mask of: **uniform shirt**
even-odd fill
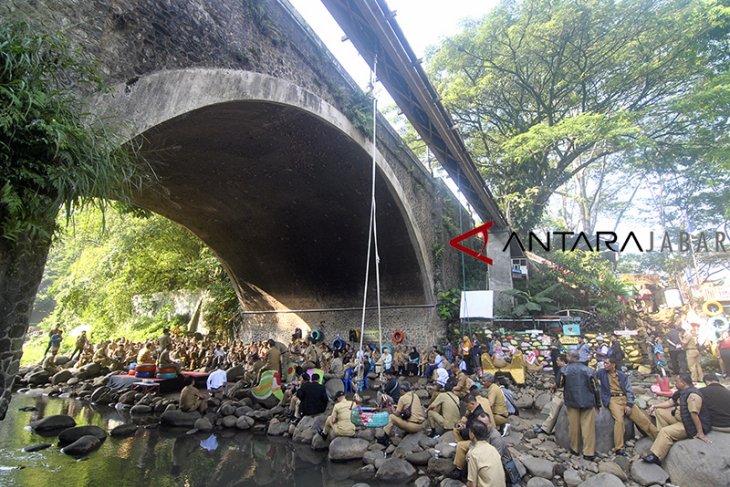
[[[468,386],[468,378],[466,374],[462,371],[460,371],[456,379],[458,381],[454,387],[454,393],[462,399],[469,391]]]
[[[171,347],[171,338],[167,334],[163,334],[158,340],[159,348],[163,350]]]
[[[213,390],[218,389],[226,385],[227,381],[227,375],[225,370],[217,369],[208,376],[207,383],[207,390]]]
[[[280,371],[281,363],[281,352],[275,347],[271,347],[267,353],[266,358],[266,370]]]
[[[145,347],[140,350],[137,356],[137,364],[151,364],[155,363],[154,359],[150,350]]]
[[[333,428],[336,436],[343,436],[350,437],[355,436],[356,428],[351,419],[352,408],[357,406],[352,401],[342,400],[343,401],[336,402],[330,416],[333,420],[334,423]]]
[[[440,392],[431,404],[429,408],[440,413],[444,418],[444,423],[443,427],[447,429],[453,428],[459,421],[460,417],[459,398],[452,392]]]
[[[703,402],[703,398],[696,394],[691,392],[687,399],[687,407],[689,412],[699,414],[702,407]],[[679,402],[677,402],[678,407],[676,407],[675,412],[675,417],[681,424],[681,409],[679,406]]]
[[[398,415],[404,408],[409,407],[411,408],[411,417],[406,421],[413,423],[422,423],[425,419],[425,411],[418,396],[414,392],[410,391],[402,395],[399,400],[394,414]]]
[[[337,357],[332,359],[329,369],[330,373],[338,377],[343,377],[345,368],[344,367],[343,361],[341,357]]]
[[[508,414],[506,399],[502,390],[496,383],[492,383],[487,390],[487,397],[490,403],[492,410],[495,415],[507,416]]]
[[[619,381],[618,375],[615,371],[614,373],[609,373],[608,376],[610,391],[611,394],[623,394],[624,392],[622,388]]]
[[[505,475],[499,452],[491,445],[485,441],[479,441],[471,449],[467,455],[468,477],[469,481],[480,487],[506,487]]]

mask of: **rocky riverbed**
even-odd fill
[[[393,484],[460,486],[460,482],[443,477],[451,469],[455,443],[451,431],[434,440],[422,433],[393,438],[392,444],[386,448],[375,441],[383,434],[382,429],[363,429],[353,438],[337,438],[330,444],[315,433],[322,426],[327,415],[307,417],[295,425],[289,423],[285,408],[278,406],[269,409],[254,401],[246,389],[239,389],[231,399],[210,400],[208,414],[184,413],[178,410],[176,397],[128,391],[114,391],[106,386],[107,371],[88,366],[80,370],[65,370],[40,382],[37,369],[23,371],[20,393],[75,398],[83,403],[106,405],[127,419],[115,428],[106,430],[73,428],[64,433],[67,439],[59,438],[64,453],[77,457],[94,456],[93,452],[104,444],[107,433],[114,437],[138,435],[140,430],[158,429],[189,437],[217,438],[221,436],[233,437],[243,433],[283,439],[299,452],[309,450],[305,457],[313,455],[337,473],[327,482],[337,480],[337,485],[370,484]],[[612,420],[607,410],[597,416],[597,460],[592,462],[572,455],[567,451],[567,420],[564,413],[558,422],[554,435],[536,434],[533,430],[549,411],[551,396],[549,392],[550,374],[529,374],[526,386],[514,390],[522,415],[510,417],[511,430],[506,439],[523,475],[523,484],[530,487],[549,486],[588,487],[673,485],[726,485],[728,476],[728,448],[717,450],[716,445],[730,446],[730,434],[712,433],[713,445],[708,446],[697,440],[688,440],[682,443],[685,453],[670,455],[663,469],[639,460],[651,445],[651,440],[628,428],[626,456],[612,455]],[[633,382],[638,405],[643,408],[659,401],[649,389],[655,378],[636,375]],[[423,379],[409,379],[424,403],[429,395]],[[696,483],[691,473],[701,459],[705,464],[702,483]],[[60,415],[40,422],[66,421],[65,427],[73,426]]]

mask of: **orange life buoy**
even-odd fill
[[[405,333],[401,330],[397,330],[393,332],[392,337],[393,341],[397,344],[400,344],[405,338]]]

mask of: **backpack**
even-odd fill
[[[519,410],[516,405],[514,397],[512,391],[508,389],[501,385],[501,388],[506,400],[507,410],[509,415],[519,416]]]

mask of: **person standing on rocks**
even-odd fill
[[[685,333],[681,338],[682,344],[686,352],[686,362],[693,382],[697,382],[701,381],[704,374],[700,362],[701,355],[699,349],[699,336],[698,332],[700,325],[699,323],[692,323],[690,331]]]
[[[651,448],[650,453],[641,459],[646,462],[661,465],[662,460],[666,457],[674,442],[688,438],[699,439],[709,444],[711,440],[705,436],[711,429],[710,413],[701,392],[695,388],[690,375],[686,373],[677,376],[675,380],[677,391],[671,399],[650,407],[649,412],[655,416],[659,432]]]
[[[669,352],[672,372],[676,374],[688,372],[686,356],[681,339],[682,328],[680,326],[676,326],[675,328],[665,335],[665,339],[669,345]]]
[[[401,386],[401,390],[403,394],[400,398],[395,409],[390,408],[391,412],[388,423],[384,428],[385,435],[378,441],[385,445],[390,444],[390,434],[395,426],[407,433],[415,433],[422,430],[425,426],[426,414],[419,397],[411,389],[410,383],[404,382]]]
[[[86,346],[88,340],[86,335],[86,331],[84,329],[76,340],[74,352],[70,355],[70,360],[73,360],[78,351],[78,358],[80,358],[85,346]]]
[[[186,412],[197,411],[204,415],[207,408],[207,400],[203,394],[195,387],[195,378],[191,376],[185,380],[187,385],[181,390],[179,401],[181,411]]]
[[[647,416],[634,404],[635,398],[628,375],[617,369],[617,365],[612,358],[607,358],[604,362],[604,368],[597,371],[596,375],[599,383],[602,406],[609,409],[614,420],[614,450],[617,455],[625,456],[624,443],[624,416],[628,417],[643,431],[652,439],[656,438],[658,431]]]
[[[595,416],[600,404],[600,397],[593,370],[583,363],[578,351],[570,351],[567,356],[568,364],[561,369],[561,379],[559,385],[564,391],[564,399],[568,414],[571,452],[578,456],[578,444],[582,437],[583,449],[583,458],[591,461],[595,459]]]
[[[588,365],[592,357],[592,350],[589,344],[585,342],[584,338],[582,335],[578,337],[578,344],[575,350],[579,356],[577,361],[586,366]]]
[[[429,405],[426,411],[429,425],[432,430],[432,435],[441,434],[445,431],[453,429],[459,421],[461,415],[460,411],[459,398],[452,391],[452,387],[447,383],[445,390],[437,394],[435,398]]]
[[[506,487],[505,474],[501,457],[496,448],[489,443],[489,429],[482,422],[476,422],[470,430],[469,435],[472,446],[467,456],[467,487],[489,486],[490,487]]]
[[[48,345],[44,353],[43,357],[45,358],[48,353],[53,347],[55,342],[54,337],[60,333],[62,333],[59,325],[55,323],[49,332],[49,340]],[[60,341],[58,341],[58,345],[60,348]]]

